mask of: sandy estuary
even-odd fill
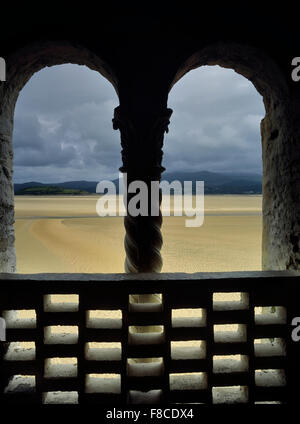
[[[114,273],[124,272],[124,234],[123,217],[99,217],[96,212],[97,196],[15,196],[15,218],[16,248],[18,272],[25,273],[52,272]],[[164,216],[162,230],[164,241],[162,253],[164,263],[163,272],[193,272],[261,270],[261,233],[262,229],[261,196],[235,196],[225,195],[223,196],[205,196],[205,208],[204,223],[199,227],[185,227],[186,216]]]

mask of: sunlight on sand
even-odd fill
[[[15,196],[16,221],[15,226],[18,273],[57,272],[110,273],[124,272],[124,233],[123,217],[98,217],[96,211],[97,196],[63,197]],[[226,196],[205,196],[205,211],[204,224],[200,227],[185,227],[185,217],[164,216],[162,230],[164,241],[162,252],[164,264],[162,272],[191,272],[261,270],[261,200],[261,196]]]

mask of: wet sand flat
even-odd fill
[[[124,234],[123,217],[99,217],[96,212],[96,204],[98,196],[15,196],[16,221],[15,225],[17,262],[18,272],[25,273],[50,272],[101,272],[105,273],[124,272]],[[163,272],[181,272],[261,270],[261,196],[205,196],[205,213],[203,226],[197,227],[185,227],[186,216],[165,216],[162,229],[164,240],[162,252],[164,263]]]

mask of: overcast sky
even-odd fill
[[[118,176],[118,169],[121,165],[120,144],[119,132],[112,129],[113,110],[118,104],[118,98],[111,84],[101,75],[82,66],[68,64],[44,69],[34,75],[21,92],[16,106],[13,142],[14,146],[14,182],[34,181],[54,183],[75,180],[84,180],[97,181]],[[262,98],[248,80],[231,70],[206,66],[190,72],[181,79],[173,88],[169,97],[169,105],[173,110],[169,131],[165,138],[163,165],[170,171],[188,171],[205,170],[219,172],[246,172],[261,173],[261,153],[260,122],[265,113]]]

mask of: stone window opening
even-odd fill
[[[25,47],[7,59],[7,79],[5,84],[1,84],[0,90],[2,101],[2,106],[0,118],[0,131],[2,151],[2,180],[0,198],[2,198],[1,207],[3,219],[1,224],[2,242],[2,248],[0,254],[0,268],[2,272],[16,272],[17,268],[15,247],[14,224],[14,191],[12,178],[13,172],[13,149],[12,142],[15,106],[20,92],[32,75],[46,67],[71,63],[79,65],[84,65],[92,70],[100,73],[110,82],[118,95],[117,81],[115,76],[109,66],[91,51],[82,46],[78,46],[69,42],[62,41],[53,43],[46,42]]]
[[[46,67],[33,75],[20,93],[15,110],[13,139],[14,161],[14,177],[15,187],[15,225],[17,268],[19,273],[61,272],[80,273],[89,273],[102,272],[107,273],[122,272],[124,259],[123,246],[123,221],[121,216],[113,220],[108,217],[98,217],[96,206],[101,194],[96,194],[97,183],[104,180],[117,178],[120,164],[120,146],[118,134],[112,130],[111,118],[112,110],[118,103],[118,98],[110,82],[97,72],[83,65],[63,64],[56,66]],[[27,187],[19,184],[30,181],[50,185],[49,189],[33,182]],[[69,183],[60,185],[63,181]]]
[[[1,236],[0,269],[4,272],[14,272],[16,267],[13,224],[14,220],[12,174],[12,137],[14,108],[19,92],[31,75],[46,66],[65,63],[84,64],[92,69],[97,70],[111,82],[120,98],[120,106],[115,109],[113,127],[121,132],[123,171],[129,172],[129,181],[138,178],[146,181],[161,178],[163,137],[168,128],[172,112],[167,106],[167,92],[188,71],[203,65],[217,65],[233,69],[251,81],[262,96],[267,114],[261,124],[263,168],[263,223],[262,246],[262,270],[271,270],[297,269],[299,261],[297,209],[292,207],[295,201],[297,188],[291,184],[297,172],[297,162],[293,158],[291,128],[294,124],[293,101],[289,96],[287,84],[278,66],[261,50],[249,46],[231,43],[218,43],[210,45],[191,55],[187,55],[177,69],[173,68],[173,76],[164,87],[162,81],[157,92],[152,93],[151,103],[146,106],[150,110],[153,105],[153,112],[146,114],[138,104],[142,89],[145,96],[150,94],[145,87],[139,87],[140,82],[128,92],[126,81],[118,81],[115,73],[107,63],[85,48],[68,42],[45,42],[24,48],[7,59],[7,82],[1,84],[2,107],[0,121],[0,132],[2,143],[2,156],[1,213],[4,218],[1,224]],[[160,252],[162,245],[161,227],[162,216],[137,219],[125,216],[125,228],[126,272],[160,272],[162,268],[162,260]]]
[[[179,68],[171,84],[170,88],[189,71],[204,65],[218,65],[222,67],[232,69],[246,78],[251,82],[262,97],[266,113],[261,123],[263,178],[263,195],[262,264],[262,270],[273,270],[298,269],[297,253],[293,252],[293,247],[299,238],[293,236],[298,230],[296,212],[292,206],[293,200],[292,174],[298,172],[294,167],[288,146],[292,143],[289,128],[291,115],[289,111],[291,106],[288,96],[288,87],[280,69],[264,51],[250,46],[227,42],[219,42],[206,47],[190,56]]]
[[[213,272],[261,270],[261,213],[260,176],[262,171],[260,123],[265,114],[262,98],[250,81],[232,70],[217,66],[207,66],[203,65],[186,73],[170,90],[168,104],[174,111],[169,134],[165,136],[164,149],[164,164],[166,168],[163,179],[170,173],[181,179],[203,179],[205,192],[204,202],[205,210],[203,223],[200,227],[185,228],[186,217],[164,216],[162,229],[164,242],[162,250],[164,261],[163,272]],[[175,250],[183,250],[186,254],[176,257]],[[233,184],[231,180],[236,175],[242,178]],[[213,178],[220,178],[215,185]],[[237,183],[240,187],[236,195]],[[225,178],[223,183],[221,175]],[[162,203],[164,207],[164,194]]]

